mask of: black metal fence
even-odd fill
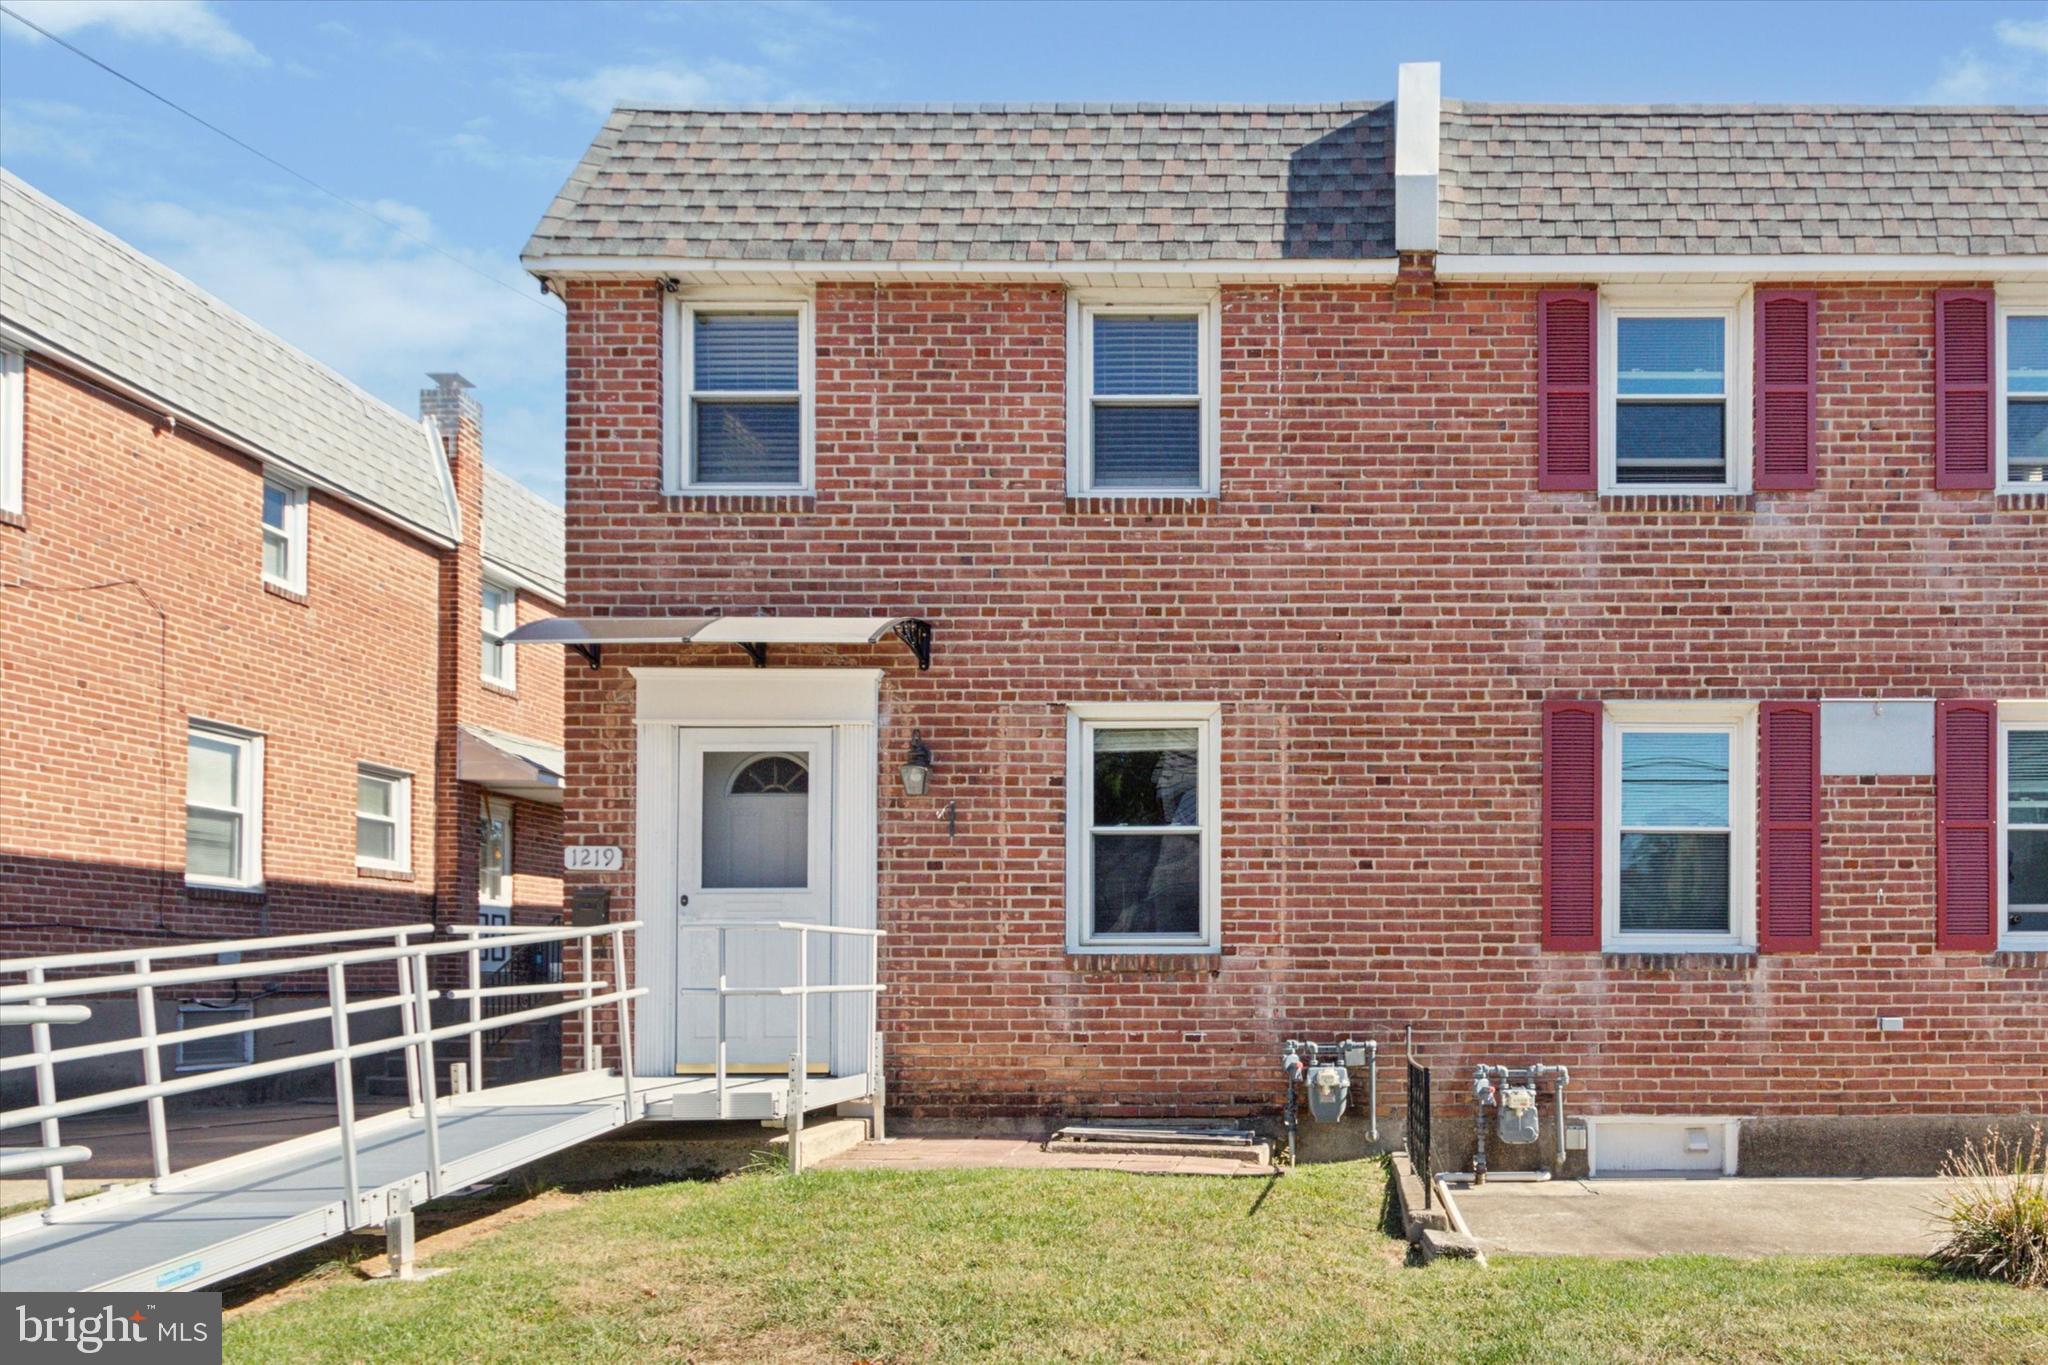
[[[502,950],[505,960],[497,966],[491,965],[489,955],[485,955],[483,983],[486,987],[559,983],[562,978],[561,942],[529,944]],[[530,995],[505,995],[485,998],[480,1012],[487,1019],[553,1003],[554,998]],[[485,1036],[487,1042],[502,1039],[519,1025],[488,1031]]]
[[[1410,1161],[1422,1183],[1426,1209],[1433,1203],[1433,1172],[1431,1118],[1431,1071],[1410,1060],[1407,1065],[1406,1146]]]

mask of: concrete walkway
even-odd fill
[[[1031,1139],[964,1137],[904,1137],[882,1143],[866,1142],[846,1153],[819,1163],[821,1169],[878,1169],[1011,1168],[1119,1170],[1131,1173],[1263,1177],[1275,1174],[1270,1166],[1228,1158],[1174,1155],[1092,1153],[1082,1150],[1043,1151],[1039,1142]]]
[[[1928,1212],[1944,1182],[1919,1178],[1747,1178],[1691,1179],[1675,1178],[1502,1183],[1452,1189],[1453,1200],[1485,1252],[1497,1254],[1624,1256],[1695,1253],[1747,1256],[1787,1254],[1926,1254],[1939,1239]]]

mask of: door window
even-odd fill
[[[704,753],[701,816],[702,888],[724,890],[802,889],[808,886],[810,799],[808,766],[800,754],[708,751]]]

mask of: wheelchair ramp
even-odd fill
[[[628,1122],[620,1080],[602,1073],[582,1073],[489,1091],[469,1103],[446,1103],[439,1114],[440,1170],[432,1182],[424,1119],[401,1109],[357,1125],[360,1203],[356,1218],[347,1217],[339,1129],[302,1137],[183,1172],[162,1181],[128,1186],[63,1205],[55,1223],[34,1212],[0,1224],[0,1282],[9,1292],[48,1291],[195,1289],[359,1228],[378,1226],[401,1190],[415,1203],[501,1174]]]

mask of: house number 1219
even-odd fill
[[[618,845],[583,845],[579,846],[565,846],[563,853],[565,869],[571,871],[586,871],[607,872],[619,870],[623,864],[623,853]]]

